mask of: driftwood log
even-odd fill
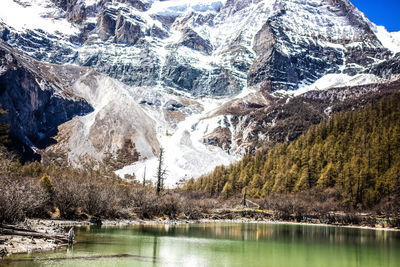
[[[30,237],[47,239],[51,240],[55,240],[56,242],[67,243],[71,243],[74,241],[71,241],[71,236],[56,235],[52,235],[39,232],[38,232],[34,230],[26,229],[10,225],[2,225],[4,224],[0,225],[0,234],[3,235],[8,235],[23,236]]]
[[[0,225],[0,229],[7,229],[19,231],[26,232],[36,232],[36,231],[29,229],[18,227],[13,225],[1,224]]]

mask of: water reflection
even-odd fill
[[[163,266],[305,266],[396,266],[400,259],[400,232],[393,232],[318,226],[274,224],[240,223],[209,223],[205,224],[177,225],[141,225],[125,227],[82,227],[76,229],[76,236],[78,243],[71,248],[54,252],[36,253],[29,255],[16,255],[6,261],[6,266]]]
[[[156,266],[157,251],[158,247],[157,245],[158,243],[158,237],[156,236],[154,236],[153,247],[153,266]]]
[[[168,236],[198,238],[219,239],[251,241],[267,241],[282,240],[295,242],[300,240],[303,242],[314,242],[318,240],[321,242],[338,244],[350,242],[360,244],[379,244],[383,245],[388,244],[399,239],[399,232],[395,232],[367,229],[336,227],[281,224],[245,223],[210,223],[208,224],[191,224],[174,226],[172,225],[143,225],[127,228],[132,234],[141,233],[142,235],[159,236]],[[103,232],[108,230],[103,228]]]

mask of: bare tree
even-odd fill
[[[142,184],[144,188],[146,184],[146,166],[144,167],[143,178],[143,184]]]
[[[166,169],[164,167],[164,150],[161,146],[158,161],[159,165],[158,163],[157,178],[157,184],[156,191],[158,196],[163,188],[164,181],[166,173]]]

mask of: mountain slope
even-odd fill
[[[147,177],[152,178],[156,168],[156,157],[160,146],[164,146],[169,170],[167,182],[170,186],[183,177],[199,176],[212,170],[216,165],[232,163],[248,152],[253,152],[267,142],[272,143],[294,140],[312,125],[317,124],[338,111],[351,110],[362,106],[388,91],[398,90],[392,86],[400,78],[399,55],[395,55],[397,43],[388,37],[347,0],[220,0],[193,1],[183,0],[32,0],[0,0],[0,37],[14,48],[11,54],[19,55],[31,63],[29,70],[39,69],[35,78],[47,81],[64,102],[72,96],[74,102],[81,100],[91,107],[83,112],[75,111],[57,122],[49,123],[54,116],[46,117],[47,127],[32,128],[34,132],[46,132],[37,137],[26,129],[18,134],[20,141],[27,147],[38,147],[47,160],[77,167],[91,162],[104,163],[117,170],[119,175],[132,174],[142,177],[146,169]],[[16,122],[12,129],[23,129],[32,122],[28,115]],[[3,102],[19,102],[23,106],[30,106],[30,98],[16,97]],[[24,88],[25,83],[14,83],[14,88]],[[31,78],[28,83],[35,83]]]
[[[340,113],[319,125],[310,129],[296,141],[289,144],[285,143],[278,145],[267,152],[258,152],[255,157],[246,156],[243,160],[227,168],[219,167],[211,174],[203,177],[195,182],[191,181],[186,185],[188,189],[204,190],[212,194],[224,193],[228,196],[242,191],[245,187],[249,196],[263,196],[275,192],[291,192],[302,191],[316,187],[322,189],[334,187],[339,191],[344,201],[353,204],[361,204],[368,206],[375,204],[383,198],[400,194],[400,126],[400,94],[396,93],[376,102],[359,111]]]
[[[141,108],[133,99],[126,90],[126,87],[110,78],[92,71],[90,71],[78,79],[72,86],[72,91],[77,95],[87,100],[94,108],[93,112],[85,116],[77,117],[59,127],[59,135],[55,138],[58,143],[46,149],[47,153],[54,153],[60,155],[68,155],[67,158],[70,163],[75,166],[82,166],[82,163],[87,163],[91,160],[103,161],[107,160],[112,167],[117,169],[134,162],[142,158],[154,157],[158,152],[159,146],[155,129],[155,123]]]

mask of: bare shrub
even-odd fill
[[[102,183],[97,179],[93,181],[88,181],[85,185],[86,196],[83,200],[83,207],[85,211],[89,214],[97,216],[113,218],[118,217],[119,211],[122,209],[120,197],[121,188],[117,187],[111,183]]]
[[[131,202],[128,185],[121,183],[116,179],[112,178],[107,178],[100,172],[90,172],[71,170],[60,172],[60,170],[53,170],[52,175],[54,178],[52,179],[54,188],[54,205],[59,208],[60,214],[63,218],[70,219],[79,218],[82,213],[105,218],[116,218],[120,216],[120,211],[128,207]]]
[[[70,177],[69,179],[64,177],[63,177],[53,179],[54,193],[54,202],[55,206],[59,208],[61,217],[67,219],[73,219],[77,217],[85,200],[86,196],[86,192],[80,181],[74,177]]]
[[[12,223],[23,220],[26,216],[31,217],[46,217],[48,216],[46,207],[49,199],[49,196],[45,189],[41,187],[37,179],[24,177],[13,177],[1,175],[0,180],[0,222]]]
[[[265,209],[274,211],[274,218],[281,220],[288,220],[293,217],[297,218],[302,216],[304,212],[302,203],[297,200],[294,195],[287,195],[283,196],[283,195],[274,194],[266,197],[260,206]]]
[[[315,189],[306,192],[286,193],[278,193],[266,196],[263,200],[259,201],[260,207],[263,209],[272,210],[274,213],[274,218],[280,220],[292,220],[301,221],[305,219],[308,220],[312,219],[313,220],[317,218],[325,222],[330,222],[330,211],[340,210],[340,197],[336,189],[328,189],[324,191],[320,191]]]
[[[209,194],[199,191],[183,191],[177,190],[177,194],[179,194],[182,199],[180,204],[181,212],[185,215],[187,219],[193,220],[197,220],[203,218],[205,214],[210,214],[212,211],[214,209],[221,206],[221,203],[217,199],[209,197]],[[228,200],[224,200],[225,203]]]
[[[147,219],[152,218],[159,215],[159,209],[157,203],[157,197],[154,192],[152,192],[144,188],[138,188],[132,196],[132,203],[133,209],[139,217],[143,219]]]
[[[180,197],[176,194],[165,194],[167,195],[157,197],[157,201],[159,202],[159,215],[163,215],[167,216],[172,219],[175,219],[178,214],[179,214],[181,210],[181,206],[180,205],[181,201]]]

